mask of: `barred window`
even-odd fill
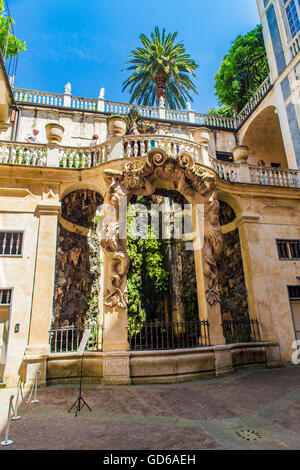
[[[217,151],[216,154],[217,160],[228,162],[232,162],[234,161],[232,153],[228,152]]]
[[[11,302],[11,289],[0,289],[0,305],[9,305]]]
[[[300,240],[277,240],[277,245],[279,257],[279,259],[283,260],[287,260],[291,259],[292,260],[296,260],[300,259]]]
[[[288,286],[290,300],[296,300],[300,299],[300,286]]]
[[[23,236],[23,232],[1,232],[0,230],[0,256],[20,256],[22,253]]]

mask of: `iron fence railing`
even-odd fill
[[[223,333],[227,344],[239,343],[246,342],[257,342],[261,340],[260,333],[259,324],[260,323],[256,320],[241,319],[243,320],[224,320],[222,324],[223,328]]]
[[[176,349],[195,348],[203,346],[210,346],[209,327],[209,321],[200,321],[180,322],[164,322],[160,323],[156,322],[144,323],[141,325],[135,327],[131,326],[129,330],[129,343],[132,350],[161,350]]]
[[[79,328],[73,325],[63,327],[53,328],[49,331],[49,339],[50,349],[51,353],[77,352],[84,332],[86,328],[91,328],[91,332],[85,351],[101,351],[102,349],[103,329],[101,324],[94,323],[90,325],[85,325],[85,327]]]

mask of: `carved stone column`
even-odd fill
[[[103,308],[103,351],[124,351],[129,350],[127,326],[127,276],[130,260],[126,250],[126,221],[127,193],[123,189],[117,177],[121,173],[107,170],[107,189],[104,198],[104,202],[99,224],[97,228],[97,232],[104,255],[104,279]],[[124,217],[120,217],[124,209]]]
[[[194,208],[193,212],[194,224],[194,231],[196,238],[194,241],[195,266],[196,270],[199,317],[200,320],[207,320],[209,324],[210,341],[211,345],[221,345],[225,344],[225,339],[223,334],[219,287],[218,282],[218,271],[216,262],[221,253],[223,245],[223,239],[218,218],[219,212],[219,204],[215,197],[213,193],[212,199],[209,203],[202,204],[197,195],[194,199]],[[202,211],[196,215],[196,208],[202,205]]]

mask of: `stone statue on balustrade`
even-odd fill
[[[71,95],[71,85],[69,81],[65,86],[65,94],[67,95]]]

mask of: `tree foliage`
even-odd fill
[[[253,94],[266,78],[268,74],[268,65],[261,25],[257,25],[252,31],[243,36],[239,35],[235,40],[228,54],[224,57],[220,68],[215,77],[215,89],[220,105],[226,105],[230,107],[232,111],[238,112],[242,109]]]
[[[4,15],[4,4],[3,0],[0,0],[0,47],[3,57],[5,54],[5,59],[17,56],[21,52],[26,51],[26,43],[16,38],[12,32],[12,25],[14,24],[14,20],[10,17]]]
[[[138,47],[129,54],[129,61],[125,63],[127,71],[133,71],[132,75],[123,83],[123,91],[128,88],[131,95],[130,103],[135,101],[139,104],[153,106],[156,100],[158,105],[161,97],[165,99],[166,104],[169,108],[176,109],[186,108],[186,103],[188,100],[192,101],[190,90],[197,94],[195,86],[191,80],[190,75],[195,76],[194,72],[198,67],[195,61],[188,55],[182,42],[175,42],[178,32],[167,34],[165,29],[160,33],[159,29],[157,26],[151,34],[150,39],[143,34],[139,35],[143,47]]]
[[[208,115],[215,116],[230,117],[234,117],[234,112],[231,106],[227,105],[223,105],[218,108],[219,109],[214,108],[210,108],[207,113]]]

